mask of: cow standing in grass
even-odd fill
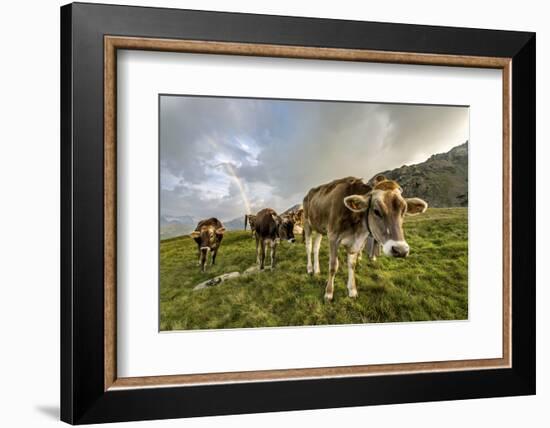
[[[260,270],[264,269],[266,254],[266,246],[269,245],[270,249],[270,254],[271,268],[274,268],[276,263],[276,249],[278,244],[281,239],[294,243],[295,240],[293,232],[294,224],[289,218],[278,216],[273,209],[267,208],[257,212],[255,225],[256,235],[256,248],[257,262],[260,266]]]
[[[201,269],[203,273],[205,270],[208,254],[211,254],[211,264],[214,265],[217,253],[221,244],[225,230],[223,224],[216,218],[208,218],[210,219],[201,220],[191,234],[191,237],[194,239],[198,246],[198,263]]]
[[[347,285],[349,297],[357,297],[357,291],[354,271],[360,251],[364,248],[368,236],[381,245],[384,253],[389,256],[398,257],[406,257],[409,253],[409,247],[405,239],[402,225],[405,213],[414,214],[425,212],[427,208],[427,202],[417,198],[403,199],[401,187],[397,183],[380,175],[372,185],[364,183],[361,179],[353,177],[338,179],[310,190],[303,201],[304,215],[304,227],[307,256],[307,273],[320,274],[319,251],[323,234],[328,236],[329,244],[329,274],[325,292],[325,300],[330,301],[333,297],[335,276],[338,269],[338,249],[341,244],[347,250],[348,280]],[[312,234],[316,233],[314,241]],[[312,249],[314,260],[312,264]]]

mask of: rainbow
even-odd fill
[[[222,163],[225,167],[227,172],[231,175],[238,187],[244,205],[246,209],[246,213],[249,214],[251,213],[251,206],[248,198],[246,194],[244,186],[241,179],[237,175],[233,166],[229,163]]]

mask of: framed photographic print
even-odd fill
[[[62,165],[61,420],[74,424],[535,394],[535,35],[531,33],[75,3],[61,8],[61,145]]]

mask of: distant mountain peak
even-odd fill
[[[462,144],[454,147],[447,152],[435,154],[430,157],[426,162],[431,161],[429,160],[445,159],[449,160],[458,157],[468,156],[468,141]]]

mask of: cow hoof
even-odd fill
[[[321,273],[320,269],[314,271],[314,275],[320,275]]]
[[[307,269],[307,273],[311,275],[313,274],[313,270],[312,267],[308,266]]]
[[[325,293],[324,298],[325,301],[327,302],[331,302],[333,299],[333,294]]]
[[[357,298],[358,294],[357,290],[353,290],[349,291],[349,294],[348,294],[350,298],[355,298],[353,299]]]

